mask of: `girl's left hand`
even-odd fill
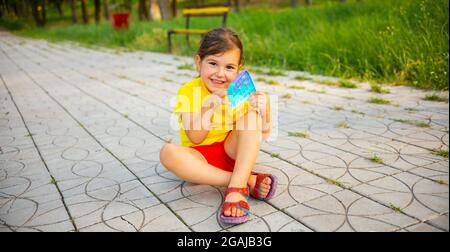
[[[260,116],[265,116],[266,114],[267,104],[269,101],[267,94],[261,91],[257,91],[253,93],[252,93],[248,101],[251,110],[256,110],[262,115]]]

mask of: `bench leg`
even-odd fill
[[[171,35],[173,34],[170,30],[168,33],[168,52],[171,53],[172,53],[172,46]]]

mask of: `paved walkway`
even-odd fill
[[[449,215],[448,158],[433,154],[433,149],[449,149],[449,103],[424,101],[425,92],[406,87],[389,87],[391,94],[372,93],[366,83],[355,90],[321,85],[311,81],[294,80],[300,72],[288,72],[287,76],[255,75],[258,88],[278,97],[276,104],[278,123],[273,141],[264,143],[258,159],[258,170],[276,174],[281,181],[275,198],[268,202],[250,201],[252,220],[242,225],[224,225],[218,222],[218,214],[223,198],[223,188],[185,183],[166,171],[159,162],[159,150],[165,141],[178,142],[178,132],[170,128],[170,103],[179,86],[196,76],[194,71],[179,66],[193,63],[190,58],[144,52],[122,53],[104,49],[89,49],[70,44],[55,44],[44,41],[20,38],[0,31],[0,231],[319,231],[449,231]],[[366,101],[372,97],[380,97],[392,101],[390,105],[371,104]],[[279,85],[267,85],[261,79],[279,81]]]

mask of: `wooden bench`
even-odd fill
[[[222,27],[226,27],[227,16],[230,11],[230,7],[222,6],[217,6],[213,7],[209,6],[210,7],[190,8],[183,9],[182,13],[186,18],[186,24],[184,29],[172,29],[168,31],[168,49],[171,54],[172,50],[172,34],[186,34],[186,40],[189,45],[189,34],[197,34],[202,35],[206,34],[209,30],[205,29],[190,29],[190,17],[199,17],[222,16]]]

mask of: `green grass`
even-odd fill
[[[327,92],[323,89],[321,90],[313,89],[308,89],[307,91],[319,94],[324,94]]]
[[[265,78],[258,77],[257,79],[256,77],[256,81],[264,82],[265,83],[269,85],[275,86],[281,84],[278,81],[265,79]]]
[[[274,158],[279,158],[280,157],[280,153],[271,153],[271,157]]]
[[[339,82],[339,87],[346,88],[357,88],[358,86],[358,85],[354,83],[349,81],[342,80],[340,81]]]
[[[427,101],[444,102],[448,102],[448,98],[440,96],[436,94],[430,94],[432,95],[427,95],[422,99]]]
[[[373,156],[369,158],[369,160],[375,163],[382,164],[384,163],[384,160],[380,157],[378,155],[374,154]]]
[[[372,83],[371,85],[370,83],[371,88],[371,92],[382,94],[387,94],[391,92],[387,89],[383,88],[380,84]]]
[[[368,101],[370,103],[376,104],[387,105],[392,103],[388,100],[386,100],[381,98],[377,98],[371,97],[373,98],[369,98]]]
[[[440,156],[445,158],[449,158],[449,151],[444,149],[433,149],[432,152],[433,156],[434,155]]]
[[[304,90],[305,88],[306,87],[296,85],[293,85],[289,86],[289,88],[299,90]]]
[[[350,128],[350,124],[349,126],[346,122],[341,122],[337,124],[336,127],[339,128],[344,128],[345,129]]]
[[[303,76],[295,76],[294,79],[300,81],[304,81],[311,80],[311,78]]]
[[[288,132],[288,136],[298,137],[303,138],[307,138],[310,136],[305,132]]]
[[[389,203],[389,207],[397,213],[403,213],[403,212],[400,207],[398,207],[391,203]]]
[[[334,179],[326,178],[326,182],[329,184],[335,185],[341,187],[341,188],[345,188],[345,186],[343,185],[344,184]]]
[[[343,107],[339,106],[335,106],[331,109],[337,111],[342,111],[345,109]]]
[[[314,1],[313,5],[307,8],[302,5],[298,8],[266,6],[243,6],[239,12],[233,12],[229,15],[227,26],[237,31],[242,39],[245,49],[245,64],[268,67],[267,75],[285,75],[279,69],[299,70],[311,73],[348,79],[365,80],[374,80],[387,83],[407,85],[434,90],[448,90],[449,40],[448,32],[449,4],[447,0],[379,0],[349,1],[345,4],[331,1]],[[89,25],[76,24],[72,25],[70,19],[70,9],[65,5],[65,17],[59,18],[53,8],[48,8],[49,21],[46,29],[35,28],[30,21],[23,21],[4,16],[0,21],[0,25],[14,30],[16,34],[56,41],[66,40],[79,42],[83,44],[116,48],[125,47],[131,50],[142,50],[160,52],[167,52],[167,29],[184,27],[185,19],[181,17],[166,21],[138,22],[135,7],[129,31],[117,32],[112,29],[110,22],[103,21],[96,25],[91,16]],[[185,36],[174,36],[174,54],[193,56],[197,48],[200,37],[192,35],[190,45],[185,44]],[[200,29],[220,26],[221,19],[214,17],[191,19],[191,27]]]
[[[407,124],[423,128],[429,128],[432,126],[429,123],[417,120],[413,120],[399,119],[392,119],[393,121]]]
[[[280,97],[284,99],[288,99],[292,98],[292,95],[291,94],[285,94]]]
[[[194,68],[193,64],[186,63],[178,66],[177,65],[177,69],[182,70],[194,70]]]

